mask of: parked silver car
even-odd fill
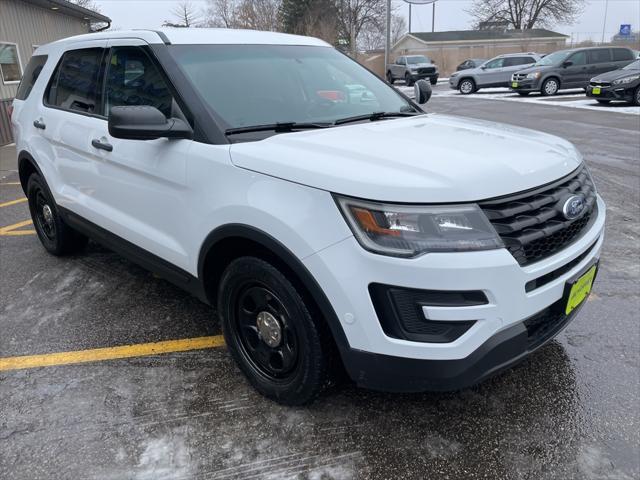
[[[386,77],[389,83],[393,84],[396,79],[404,80],[407,86],[412,86],[417,80],[424,79],[428,79],[432,85],[436,85],[439,74],[438,69],[431,59],[423,55],[399,56],[394,63],[387,65]]]
[[[450,77],[449,82],[450,88],[459,90],[463,94],[470,94],[482,88],[499,87],[509,87],[512,74],[529,66],[534,64],[543,57],[535,53],[530,52],[526,53],[504,54],[488,60],[478,67],[455,72]]]

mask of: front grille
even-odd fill
[[[601,82],[595,81],[591,81],[590,84],[592,86],[597,86],[606,87],[611,86],[611,82],[605,82],[599,81]]]
[[[596,195],[595,188],[585,167],[581,166],[578,170],[553,184],[530,191],[482,202],[480,205],[508,249],[521,266],[528,265],[555,254],[579,238],[591,221],[597,216]],[[578,218],[569,220],[563,215],[562,207],[567,198],[575,193],[584,195],[586,202],[585,208]]]
[[[521,81],[525,79],[526,79],[527,75],[526,73],[516,73],[512,75],[512,80],[515,81]]]
[[[424,68],[419,68],[418,71],[419,74],[431,74],[435,73],[435,68],[431,67],[428,67]]]

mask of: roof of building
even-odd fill
[[[408,34],[424,42],[474,41],[491,40],[500,40],[532,38],[567,38],[568,36],[563,34],[545,29],[530,29],[528,30],[469,30],[455,31],[433,32],[413,32]]]
[[[111,19],[108,17],[92,10],[80,6],[65,0],[22,0],[28,3],[47,9],[53,10],[61,13],[95,23],[111,23]]]
[[[279,33],[241,29],[211,28],[160,28],[156,30],[120,30],[86,34],[70,37],[54,42],[55,44],[70,43],[92,40],[120,38],[139,38],[151,44],[156,43],[185,44],[257,44],[290,45],[329,46],[326,42],[316,38]]]

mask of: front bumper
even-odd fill
[[[410,76],[413,81],[416,81],[422,79],[428,79],[431,81],[436,81],[436,83],[440,73],[436,72],[434,73],[411,73]]]
[[[517,87],[514,87],[513,84],[514,80],[510,81],[509,87],[512,91],[519,92],[535,92],[540,91],[541,86],[540,85],[540,79],[526,79],[517,81]]]
[[[593,94],[594,85],[587,86],[586,91],[586,95],[595,99],[608,100],[617,100],[629,102],[633,100],[634,90],[638,86],[634,84],[634,87],[626,88],[622,86],[596,86],[601,89],[599,94]]]
[[[391,390],[455,389],[475,383],[524,357],[534,349],[529,344],[526,321],[539,315],[563,299],[567,281],[597,260],[601,252],[606,206],[598,196],[598,215],[585,233],[569,246],[552,256],[522,268],[506,249],[458,253],[432,253],[413,259],[392,258],[367,252],[351,237],[306,258],[305,264],[329,299],[340,321],[349,345],[342,354],[347,371],[357,383],[373,388]],[[442,291],[482,291],[488,300],[487,304],[461,307],[423,306],[425,321],[474,321],[474,325],[458,338],[448,343],[429,343],[391,337],[385,334],[368,290],[370,285],[379,283],[403,288]],[[536,280],[551,275],[553,279],[534,289],[527,288]],[[573,316],[557,321],[564,326]],[[543,341],[556,335],[559,329]],[[571,263],[571,269],[562,268]]]

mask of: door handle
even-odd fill
[[[104,142],[98,139],[93,139],[91,143],[94,148],[99,149],[101,149],[110,152],[113,150],[113,146],[109,143],[108,142]]]
[[[36,128],[43,130],[45,130],[46,126],[44,122],[41,120],[36,120],[33,122],[33,126]]]

